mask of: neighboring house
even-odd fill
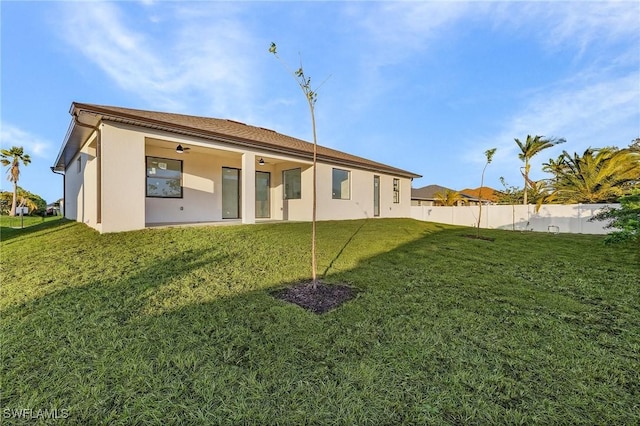
[[[477,205],[479,200],[481,196],[484,204],[491,203],[489,204],[494,204],[498,202],[500,194],[498,190],[492,189],[494,188],[484,186],[473,189],[465,189],[459,192],[464,195],[475,199]]]
[[[411,206],[432,206],[437,205],[436,194],[441,193],[448,189],[444,187],[437,185],[430,185],[419,188],[411,188]]]
[[[228,221],[251,223],[262,220],[287,221],[310,221],[312,217],[312,166],[313,144],[266,129],[228,120],[78,103],[73,103],[70,112],[73,118],[52,171],[64,174],[64,217],[85,223],[103,233],[142,229],[152,225]],[[384,217],[410,217],[411,181],[417,174],[318,145],[317,154],[317,220],[324,220]]]
[[[456,191],[449,188],[437,185],[429,185],[419,188],[412,188],[411,193],[411,206],[438,206],[442,204],[435,195],[444,193],[446,191]],[[462,200],[457,204],[462,205],[470,205],[477,204],[477,199],[461,193]]]
[[[60,211],[59,204],[55,203],[51,203],[46,206],[45,215],[52,216],[56,216],[60,215]]]

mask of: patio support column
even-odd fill
[[[255,172],[256,168],[255,163],[255,154],[251,153],[244,153],[242,156],[242,164],[241,187],[242,198],[241,203],[242,219],[242,223],[247,224],[251,224],[255,223]]]

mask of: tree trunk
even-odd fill
[[[11,212],[10,210],[9,216],[15,216],[17,205],[17,182],[14,182],[13,194],[12,201]]]
[[[484,176],[488,163],[484,166],[482,173],[481,180],[481,184],[479,190],[478,196],[479,200],[479,211],[477,227],[477,236],[479,239],[480,235],[481,218],[482,214],[482,189],[484,180]]]
[[[317,270],[316,247],[316,223],[317,201],[316,191],[317,183],[317,167],[316,163],[317,157],[317,143],[315,119],[314,110],[312,100],[309,100],[312,122],[312,126],[314,146],[313,157],[313,178],[312,209],[312,282],[312,286],[314,290],[317,288]]]
[[[480,231],[482,212],[482,196],[481,198],[482,192],[482,188],[484,176],[484,171],[486,169],[486,165],[484,170],[483,170],[481,184],[479,192],[479,211],[477,229],[477,237],[481,236],[480,235]]]
[[[525,159],[525,163],[524,180],[524,184],[523,205],[527,205],[528,203],[527,189],[528,181],[528,161],[529,160]]]

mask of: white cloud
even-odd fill
[[[433,44],[456,37],[475,25],[490,26],[495,31],[537,40],[541,45],[554,52],[566,48],[578,56],[588,49],[599,48],[607,53],[612,44],[622,41],[637,48],[632,52],[623,51],[613,61],[637,66],[638,56],[637,43],[628,43],[629,39],[640,42],[640,33],[638,29],[638,17],[640,13],[640,3],[624,1],[602,2],[569,2],[384,2],[369,4],[351,4],[345,8],[345,14],[353,20],[353,24],[364,32],[362,52],[365,87],[379,87],[374,91],[381,93],[389,83],[380,78],[377,71],[384,66],[398,64],[417,52],[426,51]]]
[[[575,152],[582,153],[587,147],[626,146],[638,135],[626,133],[640,112],[640,88],[638,84],[640,73],[632,73],[619,77],[601,76],[600,80],[594,81],[590,75],[577,76],[574,81],[563,81],[552,87],[541,89],[531,95],[527,104],[509,119],[498,133],[482,139],[473,141],[473,145],[487,148],[495,146],[499,148],[494,160],[496,169],[509,170],[513,172],[504,174],[516,182],[519,176],[513,165],[517,159],[518,149],[513,138],[525,139],[527,134],[567,138],[566,143],[547,150],[532,160],[532,177],[536,179],[542,177],[541,164],[565,150],[571,153]],[[468,164],[478,164],[482,159],[477,156],[477,149],[473,152],[468,152],[464,159]]]
[[[251,68],[248,45],[250,38],[243,26],[231,16],[234,10],[227,8],[214,8],[218,15],[198,6],[198,13],[185,13],[180,4],[168,4],[168,9],[143,11],[157,27],[152,30],[139,30],[132,14],[125,16],[117,4],[99,2],[83,4],[81,9],[73,5],[65,5],[61,28],[65,40],[82,54],[84,58],[97,66],[122,89],[135,94],[153,106],[176,111],[184,111],[197,100],[204,103],[209,112],[225,115],[229,113],[232,104],[237,112],[237,105],[249,105],[245,100],[250,97],[252,80],[247,74]],[[171,14],[172,19],[162,19],[162,13]]]
[[[398,80],[385,77],[383,69],[388,66],[398,65],[417,52],[423,52],[429,48],[429,44],[447,36],[449,28],[468,12],[469,4],[457,2],[380,2],[369,3],[349,3],[345,8],[344,13],[351,25],[355,28],[361,43],[358,47],[359,59],[357,84],[355,88],[358,94],[350,97],[354,100],[350,106],[356,110],[363,109],[394,88]]]
[[[392,60],[410,51],[424,48],[428,40],[442,36],[442,29],[456,21],[467,12],[468,6],[462,3],[422,2],[383,2],[379,3],[368,4],[363,8],[347,9],[354,20],[354,24],[362,28],[377,48],[381,58]]]
[[[12,146],[23,147],[26,154],[37,157],[47,158],[47,157],[52,146],[52,144],[32,134],[6,122],[2,122],[0,125],[0,144],[3,149],[10,149]]]
[[[592,3],[569,4],[562,4],[559,8],[560,14],[548,35],[547,42],[552,45],[563,44],[579,45],[582,50],[595,43],[609,43],[626,38],[633,38],[638,39],[638,17],[640,13],[640,5],[635,2],[590,2]]]
[[[525,139],[527,134],[566,138],[568,142],[543,152],[532,161],[532,171],[538,178],[544,176],[539,170],[542,163],[564,150],[581,153],[588,147],[625,146],[637,135],[628,133],[630,128],[639,131],[637,119],[640,113],[640,85],[640,55],[637,48],[640,38],[637,16],[640,11],[640,4],[635,2],[567,2],[557,3],[536,2],[532,3],[497,3],[492,9],[494,29],[538,40],[541,46],[554,54],[566,54],[568,60],[579,60],[582,68],[579,73],[544,86],[533,88],[519,94],[523,100],[519,108],[509,117],[504,117],[504,123],[498,133],[473,140],[471,146],[480,146],[482,149],[467,150],[463,160],[468,164],[480,164],[484,159],[474,154],[490,147],[498,146],[493,168],[514,169],[510,179],[516,183],[520,178],[513,163],[517,157],[517,147],[513,138]]]
[[[638,29],[638,17],[640,13],[640,3],[628,1],[586,1],[570,2],[518,2],[496,3],[490,10],[494,28],[533,37],[549,50],[555,52],[568,47],[579,55],[596,46],[607,46],[621,40],[640,40]]]

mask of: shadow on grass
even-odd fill
[[[116,283],[97,278],[88,284],[56,291],[3,312],[3,348],[1,368],[7,384],[2,395],[2,407],[68,407],[71,421],[80,424],[140,424],[152,419],[173,419],[177,423],[226,424],[329,424],[593,423],[632,424],[637,388],[632,367],[631,348],[624,336],[584,336],[601,314],[599,305],[585,315],[566,307],[564,295],[586,290],[583,283],[568,290],[542,289],[525,274],[544,273],[539,240],[516,234],[518,245],[532,241],[531,255],[526,264],[505,258],[513,252],[502,237],[490,246],[460,237],[467,229],[439,228],[387,251],[359,259],[355,267],[328,274],[327,279],[367,289],[348,304],[321,317],[271,297],[268,290],[283,283],[261,283],[265,286],[152,313],[144,313],[151,296],[173,281],[213,262],[230,262],[230,255],[190,249],[155,259]],[[334,260],[347,255],[364,224],[328,258]],[[617,326],[633,320],[638,308],[629,306],[616,314]],[[573,240],[558,248],[557,262],[570,262]],[[571,285],[572,281],[540,277],[554,285]],[[616,298],[601,294],[604,303],[614,303]],[[545,302],[546,292],[560,302]]]
[[[8,241],[17,237],[27,236],[34,233],[49,229],[60,230],[76,223],[75,221],[71,221],[67,219],[61,218],[60,219],[47,221],[32,225],[26,226],[23,228],[15,228],[8,226],[0,226],[0,241]]]
[[[345,250],[366,224],[369,219],[367,220],[363,220],[361,224],[347,240],[330,262],[322,274],[324,278],[331,269],[336,261],[338,260]]]
[[[74,307],[80,310],[76,314],[85,313],[93,308],[103,310],[108,314],[117,314],[120,322],[126,322],[129,317],[139,317],[147,300],[146,296],[158,291],[165,285],[175,279],[213,262],[223,262],[228,256],[219,254],[211,254],[204,250],[189,250],[156,259],[136,273],[120,281],[112,282],[99,279],[86,284],[71,286],[39,296],[5,310],[3,314],[5,318],[24,310],[43,309],[47,312],[53,312],[74,311]],[[86,298],[85,303],[77,303]],[[67,317],[66,313],[61,318]],[[49,231],[54,232],[60,229]]]

